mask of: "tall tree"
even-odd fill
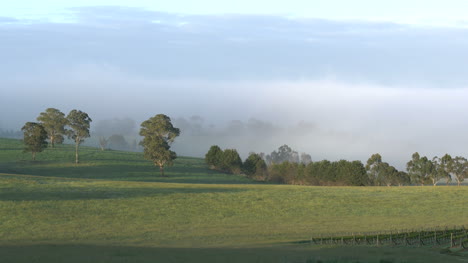
[[[79,110],[74,109],[68,114],[66,118],[67,120],[67,124],[70,128],[67,132],[70,139],[74,140],[75,144],[75,163],[79,163],[79,156],[78,154],[79,146],[84,140],[86,138],[90,137],[90,124],[92,120],[88,115],[88,114]]]
[[[419,153],[415,152],[412,156],[412,160],[410,160],[407,164],[407,169],[408,173],[410,176],[412,181],[415,183],[421,184],[422,186],[430,180],[430,176],[435,173],[434,172],[435,168],[434,165],[431,160],[424,156],[425,157],[420,157]]]
[[[428,175],[428,177],[432,182],[433,186],[436,186],[439,180],[445,177],[446,179],[447,175],[447,172],[444,165],[443,158],[440,158],[436,156],[432,159],[432,168],[430,171]]]
[[[440,163],[440,167],[443,171],[443,174],[446,179],[446,185],[450,185],[449,184],[452,180],[452,178],[450,170],[450,165],[452,161],[452,157],[448,154],[445,154],[441,159],[440,157],[439,165]]]
[[[64,135],[66,134],[65,127],[67,123],[67,119],[65,118],[65,114],[59,110],[54,108],[48,108],[38,116],[37,119],[44,128],[46,130],[51,147],[54,148],[56,143],[62,143],[64,139]]]
[[[367,161],[365,168],[367,172],[369,179],[370,184],[375,185],[381,185],[383,172],[382,169],[382,158],[380,154],[376,153],[371,156]]]
[[[462,185],[461,184],[468,175],[468,163],[467,159],[463,157],[458,156],[454,158],[453,158],[449,165],[449,170],[454,176],[457,181],[458,186]]]
[[[99,144],[102,152],[103,151],[106,149],[108,143],[108,139],[107,138],[103,136],[99,136]]]
[[[124,136],[120,134],[113,134],[107,139],[107,143],[108,143],[110,149],[117,150],[128,150],[129,146],[128,142],[126,141]]]
[[[48,139],[47,133],[44,127],[40,124],[32,122],[28,122],[21,128],[24,134],[24,138],[23,140],[25,145],[24,152],[32,152],[32,158],[34,161],[36,157],[36,153],[41,152],[47,147],[47,137]]]
[[[140,135],[144,137],[140,144],[140,145],[144,147],[144,157],[149,160],[153,161],[154,165],[159,166],[161,174],[164,177],[164,166],[173,164],[173,160],[177,157],[176,153],[170,150],[170,147],[176,137],[180,135],[180,130],[172,125],[171,120],[169,117],[163,114],[159,114],[145,121],[141,124]]]

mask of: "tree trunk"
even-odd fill
[[[433,183],[433,186],[436,186],[437,185],[437,181],[434,179],[432,179]]]
[[[36,159],[36,152],[32,152],[32,158],[34,162]]]
[[[461,184],[460,178],[459,180],[457,177],[457,183],[459,187]]]
[[[75,163],[78,164],[79,162],[78,147],[79,149],[79,141],[76,142],[75,153]]]
[[[54,148],[55,137],[53,136],[51,136],[50,139],[51,143],[51,147]]]
[[[158,166],[160,167],[160,172],[162,177],[165,177],[164,172],[164,166],[162,165]]]

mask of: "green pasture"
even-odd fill
[[[381,248],[361,247],[357,248],[317,247],[306,245],[293,245],[295,241],[308,239],[312,236],[427,228],[439,226],[468,225],[468,188],[452,186],[422,187],[318,187],[262,184],[253,182],[242,176],[221,174],[207,169],[202,159],[179,157],[166,174],[170,177],[160,177],[158,169],[142,158],[142,153],[107,151],[85,147],[81,149],[81,164],[75,165],[73,146],[63,145],[38,154],[35,162],[30,161],[30,154],[21,153],[21,143],[16,140],[0,139],[0,258],[9,258],[8,262],[64,262],[62,258],[68,258],[70,262],[83,262],[89,259],[96,262],[449,262],[466,262],[466,256],[441,254],[439,249]]]

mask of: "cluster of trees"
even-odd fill
[[[312,160],[311,155],[304,153],[299,154],[298,152],[291,149],[288,145],[284,145],[280,147],[279,147],[277,151],[273,151],[272,153],[265,156],[265,161],[266,161],[268,165],[275,164],[283,163],[284,162],[299,163],[308,164],[312,162]]]
[[[59,110],[54,108],[48,108],[37,117],[37,122],[27,122],[22,128],[23,134],[23,138],[25,146],[24,151],[32,153],[33,160],[35,160],[36,154],[43,151],[49,143],[53,149],[56,144],[61,144],[66,136],[75,142],[75,162],[79,163],[79,153],[78,155],[79,146],[84,140],[86,138],[90,136],[89,132],[91,120],[87,113],[75,109],[69,112],[67,116]]]
[[[22,127],[25,152],[31,152],[33,160],[35,160],[36,154],[43,151],[49,145],[54,148],[56,144],[63,144],[65,136],[75,142],[76,163],[80,162],[78,153],[79,145],[84,142],[84,139],[90,137],[90,124],[92,121],[87,113],[77,110],[72,110],[67,116],[59,110],[54,108],[48,108],[37,117],[38,122],[28,122]],[[163,114],[159,114],[145,121],[141,124],[140,135],[144,137],[140,144],[144,150],[144,157],[152,162],[160,168],[161,174],[164,177],[164,167],[172,164],[177,155],[169,149],[176,137],[180,135],[180,130],[172,125],[170,118]],[[115,135],[109,137],[108,141],[125,142],[122,136]]]
[[[432,183],[435,187],[440,179],[445,179],[447,185],[451,182],[454,177],[459,186],[468,176],[468,162],[466,158],[459,156],[452,158],[449,154],[445,154],[442,158],[436,157],[429,159],[425,156],[421,157],[417,152],[412,155],[412,159],[407,164],[407,169],[412,181],[422,185]]]
[[[247,159],[243,162],[235,149],[222,150],[214,144],[205,156],[206,163],[213,169],[229,173],[244,174],[249,177],[277,183],[308,185],[340,185],[363,186],[392,186],[437,184],[441,179],[445,179],[448,185],[454,177],[459,185],[468,177],[468,160],[459,156],[453,158],[447,154],[441,158],[437,157],[429,159],[425,156],[421,157],[418,153],[414,153],[411,160],[407,164],[407,171],[400,171],[383,160],[380,154],[373,154],[367,161],[366,166],[360,161],[352,161],[342,160],[333,162],[326,160],[313,162],[310,155],[304,153],[300,155],[285,144],[277,150],[268,155],[262,154],[250,153]]]
[[[205,160],[212,170],[213,169],[228,173],[238,174],[242,173],[251,178],[261,178],[265,179],[267,176],[267,165],[265,161],[261,155],[254,153],[250,153],[247,159],[243,163],[236,149],[228,149],[222,150],[218,145],[212,145],[209,150],[205,156]]]

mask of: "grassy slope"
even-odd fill
[[[91,253],[96,246],[109,250],[110,256],[117,252],[108,247],[132,250],[134,246],[152,249],[156,247],[171,247],[175,250],[184,248],[223,247],[228,255],[231,247],[243,247],[242,253],[249,253],[248,247],[305,239],[312,235],[357,232],[363,232],[462,224],[468,225],[468,187],[370,187],[366,188],[350,187],[310,187],[279,185],[246,184],[250,180],[237,176],[220,174],[207,170],[201,159],[179,158],[174,167],[168,169],[169,178],[158,177],[157,170],[139,154],[113,151],[101,152],[93,148],[83,148],[81,158],[83,164],[73,165],[73,149],[67,145],[38,154],[38,162],[26,161],[31,155],[21,154],[19,141],[0,139],[0,219],[0,252],[6,256],[12,245],[22,245],[16,249],[38,250],[38,244],[62,244],[64,253],[78,253],[83,249]],[[189,251],[199,253],[204,262],[211,262],[203,249]],[[37,252],[55,248],[46,246]],[[302,255],[310,252],[295,252]],[[174,252],[180,257],[184,253]]]

